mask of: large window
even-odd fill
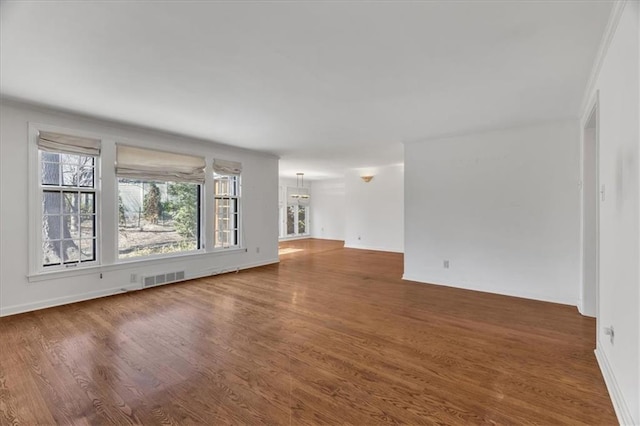
[[[119,258],[125,258],[190,251],[200,249],[200,184],[139,180],[118,178],[119,225],[118,252]]]
[[[310,198],[308,188],[290,187],[287,190],[287,200],[285,220],[286,237],[304,236],[308,235],[310,230],[309,225],[309,202]]]
[[[41,266],[48,269],[75,266],[97,261],[97,198],[96,177],[97,159],[100,153],[100,141],[53,133],[40,132],[38,139],[39,171],[39,184],[41,195]]]
[[[286,222],[287,236],[309,235],[307,223],[308,213],[308,206],[302,205],[288,204],[287,207]]]
[[[240,181],[241,165],[240,163],[216,159],[213,164],[214,174],[214,248],[220,249],[237,247],[241,247],[240,190]]]
[[[118,258],[123,259],[147,256],[190,252],[201,248],[201,195],[204,182],[204,158],[121,145],[117,145],[118,206],[119,223],[118,242]]]

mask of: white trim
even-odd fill
[[[187,279],[195,279],[213,276],[226,273],[237,272],[243,270],[280,263],[279,258],[265,261],[252,262],[243,264],[238,266],[223,268],[216,268],[205,270],[193,275],[186,278]]]
[[[169,256],[134,258],[130,260],[122,260],[112,264],[104,265],[99,265],[71,270],[62,270],[32,274],[27,276],[29,282],[32,283],[70,277],[103,273],[114,271],[142,268],[171,263],[183,262],[186,260],[194,260],[211,256],[227,255],[247,252],[247,248],[232,248],[234,249],[220,250],[213,252],[207,252],[201,251],[177,254],[173,254]]]
[[[579,170],[579,186],[580,210],[579,214],[580,232],[579,260],[580,268],[579,272],[580,296],[577,307],[580,313],[584,316],[595,317],[597,323],[599,308],[599,292],[600,232],[599,220],[600,214],[600,199],[596,199],[596,216],[595,220],[596,228],[596,307],[595,312],[586,312],[582,296],[584,288],[584,219],[584,193],[585,191],[583,178],[584,176],[584,140],[585,128],[594,113],[595,114],[596,126],[595,154],[596,166],[595,174],[596,182],[596,188],[600,187],[599,165],[600,163],[600,144],[599,137],[600,129],[599,90],[596,90],[588,99],[588,103],[586,104],[589,108],[584,112],[580,120],[579,137],[580,144],[579,151],[579,159],[580,163]],[[596,330],[598,326],[596,322]]]
[[[347,245],[346,242],[344,248],[363,250],[376,251],[386,252],[397,253],[404,253],[404,251],[402,250],[394,249],[386,247],[378,246],[371,246],[357,245],[351,244]]]
[[[595,61],[593,66],[584,92],[583,99],[580,110],[583,115],[588,106],[589,106],[588,101],[591,97],[598,77],[610,45],[615,33],[627,0],[617,0],[614,4],[602,37],[599,46]]]
[[[494,288],[490,289],[485,287],[476,285],[468,282],[464,283],[460,282],[452,283],[446,283],[439,279],[432,280],[405,274],[401,278],[406,281],[412,281],[421,284],[427,284],[460,289],[500,295],[527,299],[572,306],[576,306],[577,300],[558,298],[550,298],[544,295],[528,292],[518,292],[510,291],[510,288]]]
[[[295,235],[283,237],[280,237],[279,240],[280,242],[289,241],[300,240],[312,238],[311,235],[307,234],[303,234],[301,235]]]
[[[85,301],[135,290],[144,290],[139,283],[134,283],[103,290],[49,299],[32,303],[16,305],[0,308],[0,317],[8,316],[63,305]],[[185,280],[180,282],[206,277],[223,273],[236,271],[279,263],[279,258],[264,261],[247,263],[237,267],[227,268],[220,268],[216,270],[205,271],[194,275],[185,276]]]
[[[120,293],[127,291],[134,290],[139,288],[139,283],[134,286],[130,285],[120,287],[85,293],[77,295],[59,297],[36,302],[10,306],[2,308],[0,308],[0,317],[18,314],[32,311],[84,301]]]
[[[594,352],[601,371],[613,405],[618,421],[622,425],[628,425],[630,426],[635,424],[630,411],[627,405],[617,382],[615,376],[604,351],[597,349]],[[597,347],[601,347],[600,341],[598,342]]]

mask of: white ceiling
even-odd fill
[[[281,174],[291,176],[301,170],[309,179],[341,175],[346,168],[374,166],[402,162],[402,143],[437,136],[577,116],[586,82],[611,8],[611,2],[585,1],[470,1],[392,2],[337,1],[321,2],[142,2],[5,2],[1,3],[0,92],[5,95],[109,119],[137,124],[238,146],[272,152],[281,156]]]

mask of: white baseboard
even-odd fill
[[[0,317],[29,312],[68,304],[85,301],[135,290],[144,290],[139,283],[131,284],[127,283],[127,285],[96,291],[73,295],[43,300],[35,302],[5,307],[0,309]],[[185,277],[185,281],[218,274],[221,273],[247,269],[277,263],[279,263],[279,259],[270,259],[272,260],[248,263],[218,271],[201,272],[194,275],[189,275]]]
[[[189,275],[185,280],[195,279],[213,276],[221,274],[228,273],[236,272],[242,270],[248,269],[275,264],[280,262],[278,258],[264,261],[254,262],[244,264],[232,267],[220,268],[215,268],[194,273]]]
[[[624,426],[629,426],[636,425],[639,423],[634,423],[631,413],[626,403],[619,387],[613,371],[603,350],[597,349],[594,352],[610,396],[619,423]],[[600,347],[599,341],[596,347]]]
[[[91,292],[43,300],[35,302],[5,307],[0,309],[0,317],[12,315],[54,307],[99,298],[112,295],[134,290],[140,290],[140,284],[127,284],[129,285]]]
[[[385,252],[402,253],[405,251],[392,248],[377,246],[371,246],[347,244],[345,242],[345,244],[344,248],[355,249],[363,250],[380,251]]]
[[[502,295],[506,296],[522,298],[560,304],[572,306],[576,306],[576,300],[549,297],[545,295],[518,291],[511,291],[510,289],[500,288],[488,288],[484,286],[473,283],[457,281],[455,283],[447,282],[443,282],[443,280],[438,278],[432,280],[414,276],[405,273],[402,278],[404,280],[455,288]]]

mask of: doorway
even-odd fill
[[[598,117],[599,107],[597,99],[583,127],[582,150],[582,233],[582,283],[580,299],[580,312],[586,316],[597,317],[598,310],[599,264],[599,197],[598,180],[599,168],[598,159],[599,155],[598,144]]]

